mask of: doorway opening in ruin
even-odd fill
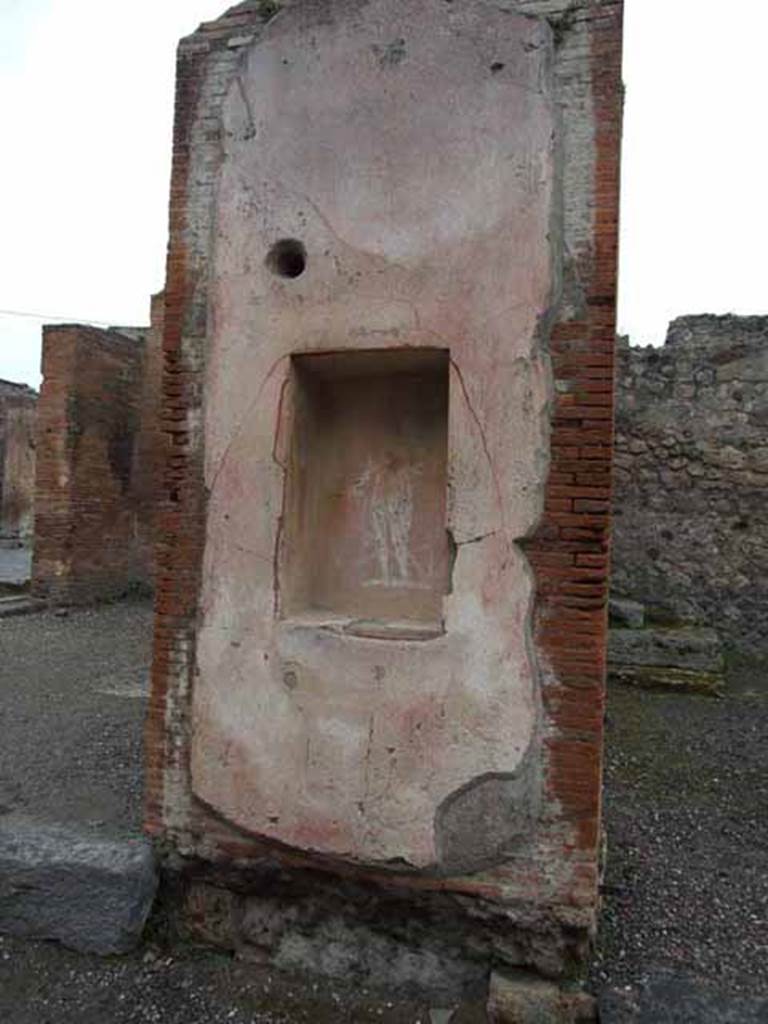
[[[402,636],[410,622],[441,629],[443,595],[448,591],[449,555],[446,525],[449,353],[441,349],[414,348],[335,352],[292,356],[294,408],[292,441],[286,482],[285,526],[281,587],[283,615],[293,618],[319,613],[361,624],[361,630]]]

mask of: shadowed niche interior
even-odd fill
[[[292,358],[293,429],[286,483],[285,529],[281,579],[282,612],[289,618],[320,615],[347,620],[349,631],[382,636],[432,635],[441,631],[443,594],[448,590],[449,557],[446,523],[449,355],[447,350],[416,348],[297,355]]]

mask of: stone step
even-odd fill
[[[724,658],[720,637],[714,629],[687,627],[677,628],[610,629],[608,645],[608,675],[615,680],[647,688],[661,688],[718,695],[724,687]]]
[[[127,952],[139,942],[157,887],[157,872],[151,844],[144,838],[105,838],[55,825],[8,819],[0,823],[0,933],[22,938],[56,940],[76,951],[105,955]]]
[[[0,618],[34,613],[42,610],[46,607],[46,603],[38,599],[32,598],[25,594],[12,595],[0,597]]]

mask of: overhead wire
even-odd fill
[[[101,321],[85,318],[66,316],[59,314],[47,313],[45,314],[29,311],[12,310],[0,309],[0,315],[5,316],[11,316],[44,320],[55,322],[60,322],[84,324],[95,326],[108,327],[112,325],[105,321]]]

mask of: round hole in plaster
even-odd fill
[[[282,239],[274,244],[269,251],[266,260],[267,267],[277,276],[288,278],[297,278],[303,273],[306,267],[306,250],[303,244],[297,239]]]

